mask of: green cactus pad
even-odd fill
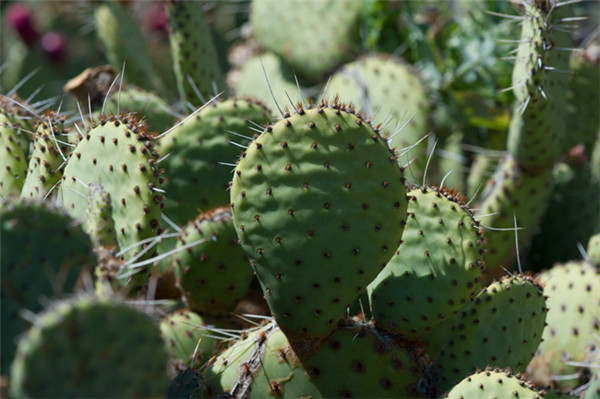
[[[32,327],[19,343],[17,354],[11,368],[11,392],[14,398],[38,397],[162,397],[169,384],[166,372],[167,357],[158,329],[146,315],[120,302],[98,299],[88,295],[54,304],[37,317]]]
[[[358,60],[345,65],[333,75],[327,89],[327,94],[332,97],[338,95],[341,102],[350,102],[367,115],[374,116],[372,125],[385,124],[383,134],[387,137],[391,137],[390,146],[400,151],[415,144],[428,133],[427,120],[428,103],[424,85],[417,75],[415,70],[401,60],[391,56],[374,54],[362,57]],[[424,141],[398,160],[402,163],[407,165],[412,158],[417,158],[411,164],[411,169],[416,179],[422,176],[427,160],[426,151],[428,142]],[[396,128],[401,132],[394,135]]]
[[[447,393],[442,397],[450,399],[489,399],[493,398],[502,399],[514,398],[525,399],[544,399],[544,391],[537,389],[534,385],[529,382],[522,380],[520,375],[513,375],[508,371],[493,370],[489,369],[471,375],[465,378],[456,385]]]
[[[582,399],[597,399],[600,395],[600,372],[596,371],[591,380],[590,383],[587,388],[583,394]]]
[[[191,309],[203,315],[216,317],[227,316],[233,311],[238,301],[244,297],[253,278],[253,273],[245,252],[239,244],[229,207],[223,207],[201,214],[198,218],[187,225],[179,235],[176,249],[196,243],[190,248],[175,253],[173,257],[177,285]]]
[[[110,248],[117,248],[117,238],[114,224],[111,198],[110,193],[106,192],[100,183],[90,183],[87,195],[87,205],[84,225],[87,232],[92,239],[96,247],[100,246]]]
[[[156,90],[163,94],[165,88],[154,62],[150,56],[147,47],[147,43],[139,26],[128,9],[122,4],[118,2],[107,2],[99,5],[94,12],[94,19],[97,35],[103,45],[106,57],[116,70],[120,71],[125,64],[125,75],[126,81],[139,86]]]
[[[186,370],[179,372],[175,378],[171,380],[167,394],[167,398],[178,399],[185,399],[196,398],[201,388],[200,383],[201,378],[199,372],[191,368],[186,369]]]
[[[95,261],[91,240],[77,223],[61,210],[46,204],[14,199],[0,204],[0,229],[1,277],[0,301],[2,322],[0,369],[7,370],[16,348],[16,337],[27,329],[28,323],[21,315],[21,311],[37,312],[41,310],[43,301],[48,298],[57,297],[74,292],[80,282],[79,278],[82,273],[90,274]]]
[[[591,262],[600,267],[600,232],[590,237],[588,242],[586,251]]]
[[[248,60],[243,66],[239,72],[239,76],[235,85],[235,94],[240,97],[247,96],[258,99],[263,102],[275,113],[279,108],[289,110],[298,103],[302,102],[302,98],[308,99],[305,88],[300,87],[300,93],[292,71],[289,66],[285,65],[278,57],[271,53],[265,53],[258,57],[254,57]]]
[[[359,26],[358,22],[361,8],[361,2],[345,0],[306,1],[300,0],[289,0],[276,2],[262,1],[255,1],[251,3],[250,20],[254,35],[262,46],[279,56],[299,74],[318,79],[337,65],[351,57],[359,49]]]
[[[477,207],[479,211],[476,216],[483,226],[487,226],[484,232],[486,252],[486,265],[491,273],[499,273],[502,267],[511,268],[515,259],[516,247],[514,226],[515,227],[514,217],[516,216],[517,228],[521,228],[518,232],[520,248],[524,247],[528,239],[534,232],[545,211],[547,202],[551,192],[550,172],[534,176],[527,175],[520,170],[513,159],[507,158],[499,167],[482,194],[482,200]]]
[[[37,128],[33,145],[33,150],[29,162],[27,176],[20,195],[25,198],[40,200],[44,199],[59,181],[62,176],[62,171],[66,158],[70,153],[72,147],[68,142],[68,131],[64,126],[64,120],[58,117],[53,113],[46,113],[44,117],[46,120],[40,122]]]
[[[19,195],[24,184],[27,172],[27,157],[28,153],[24,148],[29,146],[29,142],[21,133],[22,126],[9,114],[0,109],[0,196],[5,198],[11,195]]]
[[[118,117],[112,115],[108,120],[104,119],[90,130],[73,151],[65,169],[61,186],[61,196],[64,207],[75,217],[84,219],[88,207],[86,195],[91,183],[100,183],[106,192],[110,194],[114,223],[120,248],[124,248],[150,237],[156,236],[159,230],[162,196],[159,190],[159,173],[153,166],[159,155],[152,148],[153,138],[145,133],[144,125],[135,120],[131,114]],[[139,245],[136,251],[129,251],[125,255],[128,259],[137,251],[142,250]]]
[[[15,129],[11,132],[16,135],[15,140],[19,142],[24,153],[29,155],[30,149],[30,144],[33,139],[33,134],[38,119],[33,114],[29,107],[28,103],[15,95],[11,97],[0,95],[0,132],[5,128],[10,128]]]
[[[171,364],[176,370],[184,370],[188,367],[196,367],[205,363],[216,351],[216,342],[214,338],[210,337],[207,330],[203,329],[204,322],[202,318],[197,314],[188,309],[180,309],[163,317],[160,323],[161,334],[164,341],[166,350],[169,356]]]
[[[586,155],[590,156],[595,142],[598,138],[598,130],[600,127],[600,115],[597,110],[600,109],[600,92],[597,87],[600,87],[600,66],[598,60],[592,61],[592,56],[585,52],[575,51],[571,54],[570,65],[570,69],[572,73],[567,97],[568,109],[569,133],[566,138],[565,148],[571,148],[577,144],[584,143],[586,150]]]
[[[176,118],[176,113],[171,108],[167,102],[157,95],[137,87],[128,86],[119,90],[112,90],[104,105],[104,110],[106,115],[132,112],[141,115],[148,125],[148,130],[162,133],[172,126],[175,122]]]
[[[160,165],[165,171],[165,181],[163,187],[167,193],[166,212],[170,219],[181,225],[196,217],[199,210],[207,210],[230,203],[228,189],[232,176],[232,167],[227,165],[235,163],[243,149],[231,143],[231,141],[247,146],[253,134],[250,128],[255,124],[262,125],[269,120],[270,113],[262,103],[249,99],[231,99],[226,101],[212,103],[190,117],[159,140],[159,152],[164,155],[170,154]]]
[[[569,68],[569,52],[561,50],[572,46],[570,29],[561,28],[561,19],[571,16],[573,5],[565,2],[557,8],[558,0],[542,1],[529,0],[522,3],[523,11],[522,33],[513,73],[513,90],[517,100],[509,130],[508,149],[521,168],[531,174],[541,173],[554,165],[563,149],[566,133],[567,108],[565,105],[569,79],[569,74],[565,73]]]
[[[290,340],[326,335],[336,324],[348,305],[365,290],[366,285],[382,270],[400,243],[407,207],[405,179],[394,155],[381,135],[350,109],[338,104],[322,104],[317,108],[303,109],[267,128],[249,147],[236,168],[231,190],[233,218],[242,246],[252,261],[269,305],[279,324]]]
[[[529,261],[527,266],[533,270],[540,270],[550,268],[555,262],[564,262],[581,257],[577,243],[587,243],[590,237],[600,226],[600,182],[592,178],[589,164],[573,165],[561,162],[555,165],[553,169],[553,177],[554,183],[545,214],[539,225],[539,229],[531,240],[528,252]]]
[[[422,357],[409,343],[405,347],[392,337],[381,334],[373,326],[360,323],[347,323],[346,326],[336,329],[332,334],[322,341],[317,349],[311,349],[309,354],[301,355],[297,352],[303,363],[311,382],[318,387],[323,397],[362,398],[368,397],[385,398],[416,397],[421,370],[418,365],[419,359],[427,364],[427,359]]]
[[[539,280],[545,285],[544,294],[548,296],[547,305],[549,309],[547,317],[547,326],[544,331],[543,340],[530,367],[542,371],[534,372],[536,382],[548,385],[551,381],[563,390],[570,390],[579,386],[579,368],[565,363],[571,361],[585,363],[588,359],[589,354],[598,350],[598,337],[600,333],[600,271],[590,263],[573,261],[563,264],[557,264],[550,270],[540,273]],[[570,375],[574,377],[569,379],[559,378],[553,378]],[[542,372],[547,369],[547,373]]]
[[[180,97],[182,101],[190,103],[195,106],[200,106],[216,94],[214,87],[217,91],[224,89],[224,80],[219,64],[215,45],[212,39],[212,34],[206,20],[204,13],[205,4],[197,1],[175,0],[168,0],[167,5],[170,43]],[[203,99],[198,96],[188,79],[192,80]]]
[[[541,341],[547,310],[541,286],[534,280],[526,276],[520,277],[516,276],[506,278],[489,286],[481,292],[471,304],[463,309],[461,318],[452,328],[450,334],[445,336],[445,342],[438,355],[431,353],[441,378],[440,388],[447,389],[478,368],[484,368],[489,365],[497,367],[508,368],[516,372],[524,372]],[[442,325],[445,330],[447,326]]]
[[[437,189],[417,189],[409,191],[408,217],[402,239],[402,243],[386,267],[368,287],[372,312],[378,328],[413,338],[423,335],[467,304],[480,289],[479,281],[483,267],[482,255],[483,251],[481,234],[473,217],[461,198],[452,193]]]
[[[213,397],[230,394],[236,397],[257,398],[275,397],[294,398],[306,397],[319,398],[323,397],[318,388],[310,382],[309,378],[300,361],[292,349],[286,337],[273,321],[262,326],[244,333],[245,337],[237,341],[212,361],[204,374],[203,387],[203,397]]]

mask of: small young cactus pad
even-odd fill
[[[197,367],[205,363],[216,351],[216,341],[204,327],[204,320],[197,314],[188,309],[184,308],[171,313],[164,317],[160,322],[160,326],[161,333],[171,364],[175,370],[184,370],[188,367]]]

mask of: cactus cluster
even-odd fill
[[[76,13],[63,2],[47,2],[39,11],[17,2],[5,8],[0,50],[8,63],[0,68],[0,220],[2,336],[0,365],[1,397],[182,397],[189,398],[340,397],[481,398],[570,396],[591,399],[598,393],[600,340],[600,205],[600,142],[598,37],[585,34],[597,29],[597,20],[585,18],[596,5],[577,1],[539,0],[478,2],[475,10],[463,1],[448,3],[335,0],[226,2],[186,0],[82,2]],[[96,33],[52,51],[40,32],[69,31],[83,24],[82,14]],[[514,67],[501,59],[509,43],[516,43]],[[49,58],[43,64],[39,45]]]

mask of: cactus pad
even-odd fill
[[[68,131],[64,126],[64,121],[56,115],[48,112],[45,116],[46,120],[40,122],[37,128],[33,145],[33,150],[29,162],[27,175],[22,190],[21,196],[25,198],[43,200],[48,194],[60,180],[62,176],[62,168],[71,150],[71,145],[68,144]]]
[[[217,56],[215,45],[212,39],[212,34],[204,14],[205,4],[197,1],[169,0],[167,4],[170,43],[179,93],[182,101],[190,103],[195,106],[199,106],[216,94],[216,91],[224,89],[224,82]],[[191,85],[187,79],[191,79],[196,88]],[[196,94],[197,89],[201,97]]]
[[[317,108],[303,109],[267,128],[264,133],[252,142],[236,168],[231,191],[233,218],[243,247],[254,265],[268,303],[282,329],[290,339],[325,335],[334,327],[348,305],[363,292],[366,286],[382,269],[398,247],[405,222],[407,201],[403,172],[386,142],[368,123],[343,106],[322,104]]]
[[[413,145],[427,134],[427,120],[428,102],[424,86],[415,70],[401,60],[391,56],[381,55],[369,55],[361,58],[344,66],[332,76],[327,92],[331,96],[339,96],[340,101],[350,102],[369,116],[373,116],[373,124],[385,124],[384,135],[391,138],[389,145],[399,151]],[[411,169],[416,178],[421,177],[427,160],[426,153],[427,143],[425,140],[398,160],[406,165],[411,158],[417,158],[411,165]],[[394,135],[396,129],[401,127],[401,131]]]
[[[513,375],[508,371],[493,370],[489,369],[487,370],[478,372],[467,377],[461,381],[456,385],[447,393],[442,397],[450,399],[464,399],[469,398],[478,399],[499,398],[542,399],[544,391],[539,390],[532,384],[521,379],[520,375]]]
[[[16,199],[0,204],[0,220],[1,286],[2,343],[0,369],[6,370],[16,347],[15,338],[26,329],[29,323],[19,315],[21,311],[37,312],[43,308],[41,304],[45,299],[73,293],[80,282],[79,278],[82,273],[90,274],[95,261],[91,240],[77,223],[61,210],[46,204]]]
[[[113,219],[119,247],[123,249],[144,239],[155,236],[159,233],[159,223],[163,197],[159,189],[159,172],[153,167],[159,155],[152,148],[153,138],[145,133],[145,127],[131,115],[111,116],[108,120],[104,119],[90,130],[73,151],[65,169],[61,186],[61,194],[63,205],[73,216],[84,219],[88,206],[86,195],[91,183],[100,183],[105,191],[110,195]],[[134,255],[132,250],[124,255],[128,258]],[[141,246],[137,246],[137,251],[141,250]]]
[[[402,243],[386,267],[368,287],[372,311],[378,328],[411,337],[421,336],[466,305],[480,289],[479,281],[483,267],[481,234],[470,212],[461,199],[451,193],[438,189],[417,189],[409,191],[408,217],[402,239]]]
[[[158,329],[146,315],[119,302],[85,296],[54,304],[37,318],[32,327],[20,342],[11,371],[11,391],[15,397],[161,397],[169,386],[166,372],[167,358]]]
[[[323,396],[317,387],[309,381],[309,377],[291,347],[286,337],[273,321],[262,326],[246,332],[244,338],[237,341],[213,360],[204,376],[203,389],[206,397],[215,397],[221,394],[250,398],[283,397],[293,398],[308,397],[319,398]]]
[[[590,360],[588,356],[598,351],[598,337],[600,333],[600,272],[590,263],[573,261],[563,264],[557,264],[551,269],[540,274],[539,279],[545,285],[544,294],[548,296],[547,305],[549,309],[547,317],[547,326],[544,331],[543,340],[531,364],[535,369],[548,371],[547,375],[536,375],[536,382],[546,385],[553,381],[563,390],[570,390],[579,386],[578,374],[582,369],[565,363],[571,361],[583,363]],[[566,376],[570,375],[570,379],[552,377]]]
[[[519,244],[523,247],[528,238],[533,234],[546,209],[547,201],[551,193],[551,187],[550,172],[535,176],[527,175],[520,170],[514,160],[507,158],[499,167],[483,193],[477,217],[483,226],[488,226],[483,233],[486,240],[486,264],[491,273],[499,273],[501,267],[510,268],[513,264],[516,251],[514,217],[516,216],[517,227],[523,229],[518,232]]]
[[[188,367],[198,366],[203,364],[213,355],[216,350],[216,342],[214,338],[210,337],[207,331],[203,329],[203,319],[197,314],[187,309],[180,309],[163,317],[160,323],[161,334],[172,365],[177,370],[184,370]]]
[[[442,380],[440,388],[447,389],[478,368],[484,368],[488,365],[510,369],[516,372],[523,372],[533,356],[541,341],[547,312],[541,286],[534,280],[526,276],[522,277],[514,276],[492,284],[482,291],[471,304],[463,309],[461,318],[453,327],[439,355],[431,354],[440,372]]]
[[[165,170],[165,181],[163,187],[167,193],[167,215],[176,223],[181,225],[196,217],[199,210],[207,210],[230,203],[228,188],[232,177],[230,164],[234,164],[242,150],[239,146],[234,145],[230,141],[246,146],[252,138],[252,123],[261,125],[269,120],[270,113],[262,103],[248,99],[232,99],[221,102],[212,103],[190,117],[159,140],[159,152],[164,155],[171,154],[160,164]],[[248,140],[237,135],[248,136]]]
[[[197,242],[191,248],[175,253],[173,263],[175,270],[177,286],[181,291],[187,303],[192,310],[203,315],[216,317],[227,316],[233,311],[238,301],[244,297],[253,278],[253,273],[245,253],[239,243],[232,220],[231,211],[227,208],[223,207],[201,214],[198,218],[187,225],[179,235],[176,249]]]
[[[260,1],[251,2],[250,21],[255,37],[263,47],[276,54],[283,59],[298,73],[312,78],[319,78],[338,64],[348,59],[358,49],[359,41],[359,26],[358,22],[361,8],[361,2],[342,0],[309,1],[297,0],[289,0],[276,2]],[[277,31],[277,35],[272,34]]]

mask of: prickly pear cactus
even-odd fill
[[[41,200],[47,197],[59,182],[62,175],[62,171],[67,158],[72,148],[69,144],[68,130],[64,127],[64,118],[59,118],[56,114],[49,112],[44,115],[45,120],[40,121],[34,136],[33,149],[29,161],[27,175],[22,189],[21,196],[25,198],[32,199]]]
[[[202,214],[196,219],[187,224],[179,235],[176,250],[188,245],[187,249],[179,251],[173,255],[173,265],[175,269],[176,283],[191,310],[207,316],[216,317],[228,316],[234,309],[238,301],[244,297],[253,278],[252,270],[247,257],[241,246],[239,245],[230,210],[225,206]]]
[[[600,267],[600,232],[590,237],[588,243],[586,251],[591,262]]]
[[[519,374],[513,375],[509,370],[503,371],[499,369],[487,369],[484,371],[480,371],[465,378],[457,384],[448,392],[442,397],[450,399],[461,399],[472,398],[476,399],[493,398],[509,398],[532,399],[543,399],[545,392],[537,388],[531,383],[523,379]]]
[[[484,368],[489,365],[504,368],[509,368],[515,372],[523,372],[531,360],[542,339],[547,311],[541,285],[530,277],[524,276],[514,276],[505,278],[488,286],[466,307],[461,312],[461,316],[452,320],[452,325],[445,323],[440,325],[439,330],[434,329],[431,334],[436,337],[439,353],[430,346],[429,352],[440,375],[439,387],[444,390],[449,388],[476,369]]]
[[[87,195],[87,205],[84,224],[86,231],[92,239],[95,247],[99,247],[116,248],[118,243],[114,222],[112,205],[110,193],[104,190],[100,183],[90,183]]]
[[[326,335],[336,324],[348,305],[365,290],[368,283],[381,271],[399,245],[406,217],[406,192],[404,174],[383,137],[351,109],[339,104],[322,104],[318,107],[299,111],[266,128],[263,134],[251,143],[235,170],[231,191],[233,219],[242,245],[252,262],[268,303],[278,323],[290,340]]]
[[[200,106],[224,88],[224,82],[211,32],[206,20],[204,13],[205,4],[197,1],[173,0],[168,0],[166,6],[168,15],[169,33],[171,48],[178,88],[181,100],[196,106]]]
[[[160,92],[164,92],[165,88],[154,63],[148,52],[143,34],[131,13],[121,2],[108,2],[98,5],[94,12],[94,20],[97,34],[104,48],[105,55],[116,70],[121,71],[124,65],[125,78],[128,82],[144,87],[151,88]]]
[[[420,362],[426,364],[428,360],[410,343],[402,343],[393,337],[383,334],[371,325],[349,320],[346,325],[337,329],[329,336],[321,342],[319,347],[309,349],[303,354],[296,352],[301,359],[311,382],[318,387],[323,397],[373,397],[384,398],[415,397],[418,393],[418,383],[423,371],[420,367]],[[347,377],[340,379],[340,374]]]
[[[589,164],[585,163],[571,165],[567,163],[561,162],[556,164],[553,170],[554,184],[545,214],[540,222],[538,230],[529,243],[529,258],[528,267],[534,270],[549,269],[555,262],[564,262],[581,257],[577,243],[587,243],[590,237],[600,226],[600,182],[592,177]]]
[[[527,175],[520,170],[515,160],[507,158],[499,167],[482,194],[482,198],[477,216],[481,223],[485,227],[484,236],[486,240],[486,265],[492,274],[500,273],[502,267],[511,268],[513,264],[516,250],[515,229],[515,216],[518,230],[519,246],[523,248],[528,239],[533,233],[537,225],[543,216],[552,186],[549,172],[535,176]]]
[[[16,199],[4,202],[0,206],[0,252],[2,257],[1,268],[1,305],[2,328],[0,358],[0,367],[3,371],[7,370],[16,348],[16,337],[27,329],[28,323],[21,315],[22,311],[37,312],[41,310],[44,298],[58,297],[72,293],[80,283],[80,275],[86,274],[90,275],[95,262],[91,240],[77,223],[62,211],[48,204]]]
[[[4,108],[2,103],[0,103],[0,133],[0,195],[5,198],[10,195],[19,195],[24,184],[27,171],[27,158],[29,145],[29,141],[24,137],[21,124],[12,117]]]
[[[345,0],[328,0],[316,2],[308,2],[300,0],[287,0],[275,2],[255,1],[251,2],[250,21],[255,37],[263,47],[282,58],[299,74],[318,79],[337,65],[351,57],[358,47],[359,39],[359,19],[361,7],[361,2]],[[277,31],[277,35],[272,34]]]
[[[554,164],[563,150],[566,133],[566,119],[567,107],[565,107],[569,78],[569,74],[565,73],[569,68],[569,53],[561,49],[572,47],[570,30],[561,27],[572,13],[573,4],[553,0],[543,1],[529,0],[521,3],[523,15],[521,40],[516,55],[516,61],[513,71],[513,89],[517,101],[509,130],[508,149],[521,168],[531,174],[542,173]]]
[[[147,315],[118,301],[95,298],[91,296],[83,296],[53,304],[37,317],[33,325],[20,342],[11,370],[11,394],[16,398],[49,396],[47,397],[161,397],[169,386],[166,372],[167,357],[158,329]]]
[[[197,367],[205,363],[216,351],[216,340],[210,336],[210,332],[205,328],[203,318],[188,309],[180,309],[165,316],[160,322],[160,330],[171,365],[176,370],[184,370],[188,367]]]
[[[202,397],[214,397],[228,394],[236,397],[261,398],[272,396],[293,398],[306,397],[318,398],[323,397],[318,388],[309,381],[309,377],[290,345],[285,335],[273,321],[247,332],[237,341],[211,361],[205,374],[202,386]]]
[[[225,393],[238,397],[258,398],[270,396],[294,398],[301,397],[406,397],[415,395],[418,378],[416,363],[421,354],[404,346],[392,337],[381,334],[372,325],[353,320],[349,320],[316,346],[304,347],[294,347],[273,321],[253,330],[243,339],[236,342],[213,361],[205,375],[205,391],[209,398]],[[340,379],[340,373],[347,377]],[[302,350],[300,355],[294,350]]]
[[[571,79],[569,83],[569,90],[567,94],[569,133],[566,138],[565,148],[570,148],[583,142],[586,149],[586,155],[590,157],[594,144],[598,139],[598,129],[600,129],[600,115],[597,111],[600,107],[600,90],[597,89],[600,85],[600,64],[597,58],[594,62],[590,49],[586,51],[576,51],[571,54],[570,63]]]
[[[600,271],[592,264],[581,261],[574,261],[563,264],[557,264],[550,270],[540,273],[539,278],[541,283],[545,284],[544,294],[548,296],[547,305],[549,309],[547,317],[547,326],[544,331],[543,339],[530,366],[533,381],[541,385],[547,385],[554,384],[566,391],[574,389],[582,383],[584,369],[566,362],[592,363],[598,352],[598,334],[600,334]]]
[[[450,192],[434,188],[415,188],[409,192],[408,216],[400,247],[385,268],[368,287],[372,312],[378,328],[413,338],[424,335],[437,325],[468,304],[472,298],[480,289],[480,279],[483,268],[483,258],[482,237],[476,221],[462,199]]]
[[[105,115],[134,112],[139,113],[148,124],[148,130],[161,133],[165,131],[173,125],[177,118],[177,113],[171,108],[167,102],[157,95],[137,87],[129,86],[122,88],[113,89],[103,105]]]
[[[144,125],[132,115],[123,115],[102,119],[91,128],[73,151],[65,169],[59,195],[65,208],[75,217],[84,219],[88,206],[86,195],[91,183],[100,183],[111,199],[112,215],[118,243],[121,250],[133,245],[133,250],[124,252],[127,260],[143,249],[139,241],[156,236],[159,232],[159,221],[161,217],[162,190],[160,190],[159,171],[154,167],[158,156],[153,147],[153,137],[146,134]]]
[[[427,120],[427,112],[429,107],[424,85],[421,81],[415,69],[406,64],[400,59],[387,55],[375,54],[361,57],[357,60],[345,65],[332,76],[326,94],[331,97],[339,96],[340,101],[351,103],[367,115],[373,117],[372,125],[382,124],[383,135],[390,138],[390,146],[400,152],[415,144],[428,133]],[[421,178],[427,161],[426,151],[428,142],[424,141],[412,150],[406,152],[399,160],[403,164],[408,164],[412,158],[416,158],[411,164],[411,171],[415,178]]]
[[[237,96],[242,97],[247,96],[258,99],[266,104],[269,109],[274,113],[278,112],[278,107],[284,110],[291,110],[297,103],[308,100],[308,95],[303,87],[298,88],[291,68],[283,63],[277,56],[271,53],[265,53],[260,56],[254,57],[247,61],[239,71],[236,80],[234,89]],[[280,116],[278,113],[274,115]]]
[[[196,217],[199,209],[206,210],[229,204],[229,186],[232,176],[232,166],[238,158],[240,154],[252,139],[252,128],[254,124],[262,125],[268,122],[270,113],[262,103],[249,99],[232,99],[211,104],[196,113],[191,115],[167,134],[158,140],[158,149],[161,154],[170,154],[160,165],[165,171],[165,181],[163,187],[167,193],[166,207],[169,218],[176,223],[181,225]]]

